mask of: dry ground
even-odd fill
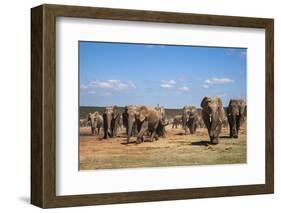
[[[228,129],[223,129],[223,130],[220,136],[220,143],[217,145],[213,145],[207,144],[208,138],[207,129],[199,129],[195,135],[183,135],[183,128],[173,129],[168,125],[166,138],[161,138],[157,141],[153,142],[146,141],[140,144],[135,144],[136,138],[134,137],[131,138],[131,143],[127,145],[125,134],[121,132],[119,137],[106,140],[102,139],[102,134],[99,136],[92,136],[89,127],[84,127],[80,128],[80,169],[83,170],[101,169],[124,168],[150,167],[173,166],[198,165],[223,164],[246,163],[246,129],[242,128],[238,139],[232,139],[228,138]]]

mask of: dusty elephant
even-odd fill
[[[198,123],[198,127],[201,128],[205,128],[205,125],[202,117],[200,113],[199,112]]]
[[[99,112],[94,112],[96,113],[89,113],[88,116],[88,121],[90,122],[91,130],[91,131],[93,135],[97,134],[98,135],[100,134],[100,130],[103,125],[103,119],[102,114],[101,116]]]
[[[142,106],[141,106],[137,108],[136,115],[135,115],[137,123],[138,128],[137,143],[143,142],[145,133],[148,132],[150,135],[150,139],[151,143],[155,139],[157,140],[159,135],[156,134],[159,130],[159,124],[161,129],[163,125],[164,126],[168,125],[166,124],[165,124],[159,111],[152,107]]]
[[[182,115],[177,115],[173,118],[172,123],[172,128],[178,128],[178,125],[182,124]]]
[[[123,113],[122,114],[122,122],[126,130],[126,134],[127,136],[130,135],[130,136],[134,135],[136,136],[138,132],[137,129],[136,118],[135,120],[136,108],[139,106],[132,105],[128,105],[130,106],[126,106]]]
[[[187,134],[189,128],[190,134],[194,134],[199,126],[199,117],[200,117],[196,107],[192,106],[185,106],[183,107],[182,116],[182,125],[185,132],[185,134]]]
[[[120,114],[118,110],[117,106],[110,106],[105,108],[105,112],[103,114],[103,121],[104,135],[104,139],[107,139],[109,135],[109,137],[116,137],[117,135],[118,119],[119,121]]]
[[[231,99],[228,106],[227,110],[227,114],[230,132],[230,138],[238,138],[239,132],[240,127],[244,118],[246,104],[244,100],[241,100]]]
[[[132,106],[128,106],[126,111],[128,118],[128,128],[127,141],[129,144],[132,133],[132,132],[134,125],[137,132],[137,143],[144,141],[144,134],[149,133],[151,142],[152,141],[156,138],[158,138],[157,132],[158,130],[160,133],[161,127],[159,131],[159,125],[159,124],[165,126],[165,125],[162,121],[161,113],[159,113],[159,111],[152,107],[140,106],[136,106],[130,105]]]
[[[87,125],[87,119],[81,119],[79,120],[80,124],[80,127],[86,127]]]
[[[166,113],[164,107],[160,107],[159,106],[155,107],[155,108],[159,114],[159,117],[160,121],[156,131],[157,135],[161,137],[166,137],[166,133],[165,126],[169,123],[166,118]]]
[[[210,142],[215,144],[219,143],[219,135],[221,131],[223,121],[225,118],[225,114],[223,106],[221,99],[217,97],[213,99],[209,97],[204,97],[201,103],[202,111],[202,117],[209,134],[210,140]]]

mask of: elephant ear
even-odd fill
[[[190,107],[190,111],[195,114],[196,112],[197,114],[197,108],[195,107]]]
[[[118,116],[119,117],[118,107],[116,105],[114,106],[113,107],[113,117],[115,120]]]
[[[224,109],[221,98],[220,97],[216,97],[215,99],[218,104],[218,111],[220,120],[223,121],[225,120],[225,114]]]
[[[148,108],[144,106],[142,107],[141,107],[139,112],[138,119],[142,122],[147,118],[148,114]]]
[[[246,104],[244,100],[239,100],[239,112],[240,116],[244,116],[245,114],[245,110]]]
[[[233,99],[230,99],[227,109],[227,115],[229,115],[231,113],[230,110],[231,107],[230,107],[233,101]]]
[[[204,109],[207,105],[208,103],[209,101],[210,103],[210,97],[206,97],[206,95],[201,102],[200,106]]]

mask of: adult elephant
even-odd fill
[[[204,97],[201,103],[202,111],[202,117],[206,127],[208,129],[208,133],[210,138],[210,142],[215,144],[219,143],[219,135],[221,131],[222,125],[223,122],[225,118],[225,114],[222,102],[220,98],[218,97],[211,99],[213,98],[208,97]]]
[[[128,129],[127,140],[128,144],[130,142],[130,138],[132,134],[133,128],[135,128],[137,132],[137,143],[143,142],[144,140],[144,134],[149,133],[151,142],[152,141],[156,138],[158,138],[157,132],[159,132],[163,131],[161,128],[166,125],[162,119],[161,114],[159,111],[152,107],[142,106],[135,106],[131,105],[126,107],[126,111],[128,119]]]
[[[142,106],[141,106],[137,108],[135,117],[136,119],[138,128],[137,143],[143,142],[144,140],[144,135],[148,132],[150,135],[150,141],[153,142],[155,138],[157,140],[159,135],[156,133],[163,132],[163,127],[167,125],[164,121],[164,120],[161,114],[158,110],[152,107]]]
[[[91,130],[93,135],[97,134],[98,135],[100,134],[100,130],[103,125],[103,119],[102,114],[101,116],[99,112],[95,112],[93,113],[89,113],[88,116],[88,121],[90,122]]]
[[[103,114],[103,119],[104,135],[104,139],[106,139],[109,137],[116,137],[117,135],[118,119],[119,121],[120,114],[117,106],[109,106],[105,108],[105,112]]]
[[[160,121],[156,131],[157,135],[161,137],[166,137],[166,133],[165,126],[169,123],[166,118],[166,115],[164,107],[160,107],[158,106],[154,108],[157,110],[157,111],[159,115],[159,119]]]
[[[227,114],[230,132],[230,138],[238,138],[239,132],[240,127],[244,118],[246,104],[244,100],[231,99],[228,106],[227,110]]]
[[[182,118],[182,125],[185,132],[185,134],[187,134],[189,128],[190,134],[194,134],[199,126],[199,120],[200,118],[197,108],[193,106],[185,106],[183,107]]]
[[[137,130],[137,126],[135,116],[136,114],[136,110],[138,106],[134,105],[128,105],[130,106],[125,106],[124,112],[122,114],[122,118],[123,124],[126,130],[126,135],[128,136],[137,135],[138,131]]]

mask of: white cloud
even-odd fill
[[[174,80],[161,80],[161,87],[164,88],[173,88],[176,83],[176,81]]]
[[[234,82],[234,80],[227,78],[219,78],[213,77],[213,78],[205,80],[206,81],[203,83],[208,84],[210,85],[211,84],[225,84]]]
[[[80,89],[84,90],[89,88],[87,87],[89,86],[87,86],[83,84],[81,84],[80,87]]]
[[[189,88],[185,86],[179,88],[176,90],[180,91],[185,92],[189,91]]]
[[[205,84],[201,87],[208,89],[209,87],[209,85]]]
[[[173,85],[169,84],[161,84],[161,87],[164,88],[173,88]]]
[[[128,83],[132,88],[136,88],[135,84],[131,81],[128,81]]]
[[[108,80],[108,82],[113,83],[120,83],[120,80],[110,79],[112,80]]]
[[[103,81],[98,80],[94,80],[90,81],[87,85],[81,85],[80,87],[84,89],[98,88],[99,89],[115,90],[119,91],[122,90],[126,90],[136,88],[135,84],[131,81],[125,82],[121,82],[123,81],[115,79],[112,79]]]

